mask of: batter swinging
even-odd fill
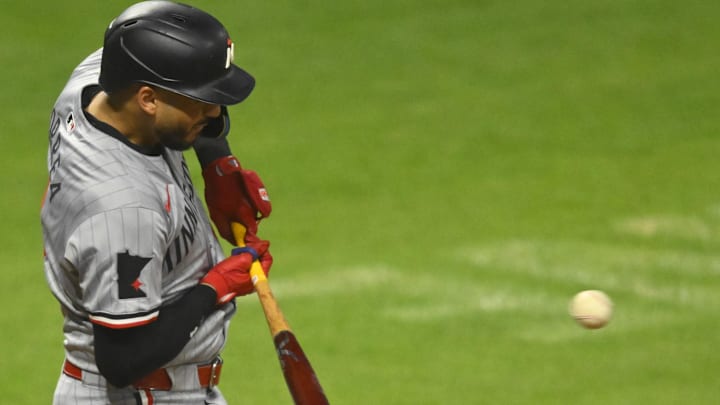
[[[226,404],[218,386],[222,364],[219,355],[225,344],[228,325],[236,309],[233,297],[254,291],[248,273],[252,261],[258,257],[267,273],[272,263],[268,242],[256,238],[258,221],[270,213],[270,202],[255,172],[244,170],[230,152],[225,136],[230,126],[225,106],[241,102],[253,91],[254,78],[233,63],[234,45],[224,27],[212,16],[196,8],[165,1],[147,1],[131,6],[113,21],[105,34],[104,47],[90,55],[75,69],[52,110],[48,156],[49,183],[42,209],[46,278],[50,289],[63,308],[66,357],[54,396],[54,404]],[[226,260],[193,183],[182,150],[194,147],[203,169],[206,202],[220,235],[235,244],[229,224],[237,221],[248,227],[244,250]]]

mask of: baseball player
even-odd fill
[[[254,291],[248,272],[252,261],[259,260],[267,274],[272,263],[268,242],[256,237],[258,221],[271,213],[271,205],[261,181],[253,171],[244,170],[232,155],[225,137],[230,127],[226,107],[243,101],[253,90],[254,78],[234,64],[234,45],[222,23],[197,8],[166,1],[148,1],[135,4],[116,17],[105,32],[104,47],[88,56],[74,71],[55,103],[50,122],[48,160],[49,182],[42,209],[45,273],[49,288],[62,307],[65,359],[54,396],[54,404],[226,404],[218,386],[222,368],[220,356],[226,341],[229,322],[236,310],[234,298]],[[193,183],[182,152],[193,146],[202,166],[207,207],[220,235],[232,243],[241,242],[248,247],[235,249],[232,256],[225,258]],[[245,241],[235,241],[229,226],[232,222],[242,223],[248,230]]]

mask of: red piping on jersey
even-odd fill
[[[41,209],[44,207],[47,196],[50,186],[50,179],[48,179],[48,183],[47,183],[45,191],[44,191],[41,203]]]
[[[171,205],[169,189],[169,185],[170,184],[166,185],[166,196],[167,198],[165,206],[165,210],[168,212],[172,211],[171,210]]]
[[[153,405],[154,403],[154,398],[150,389],[143,389],[144,392],[146,396],[147,401],[147,405]]]

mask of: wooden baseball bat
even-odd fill
[[[251,267],[250,274],[272,336],[285,380],[295,405],[329,405],[328,400],[311,365],[299,343],[290,328],[273,294],[260,262],[256,260]],[[232,230],[239,247],[244,247],[244,238],[246,230],[242,224],[232,223]]]

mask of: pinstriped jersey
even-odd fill
[[[102,50],[97,50],[77,67],[57,100],[52,113],[49,134],[48,162],[49,182],[41,213],[45,253],[45,274],[49,287],[63,308],[65,347],[67,358],[85,370],[96,371],[93,346],[92,323],[114,328],[129,328],[153,322],[163,307],[178,299],[195,286],[208,270],[224,257],[194,186],[182,153],[162,148],[147,150],[131,143],[115,130],[84,111],[85,104],[99,91],[98,81]],[[214,312],[204,320],[184,349],[168,366],[209,362],[220,352],[224,344],[228,323],[235,310],[233,302]]]

